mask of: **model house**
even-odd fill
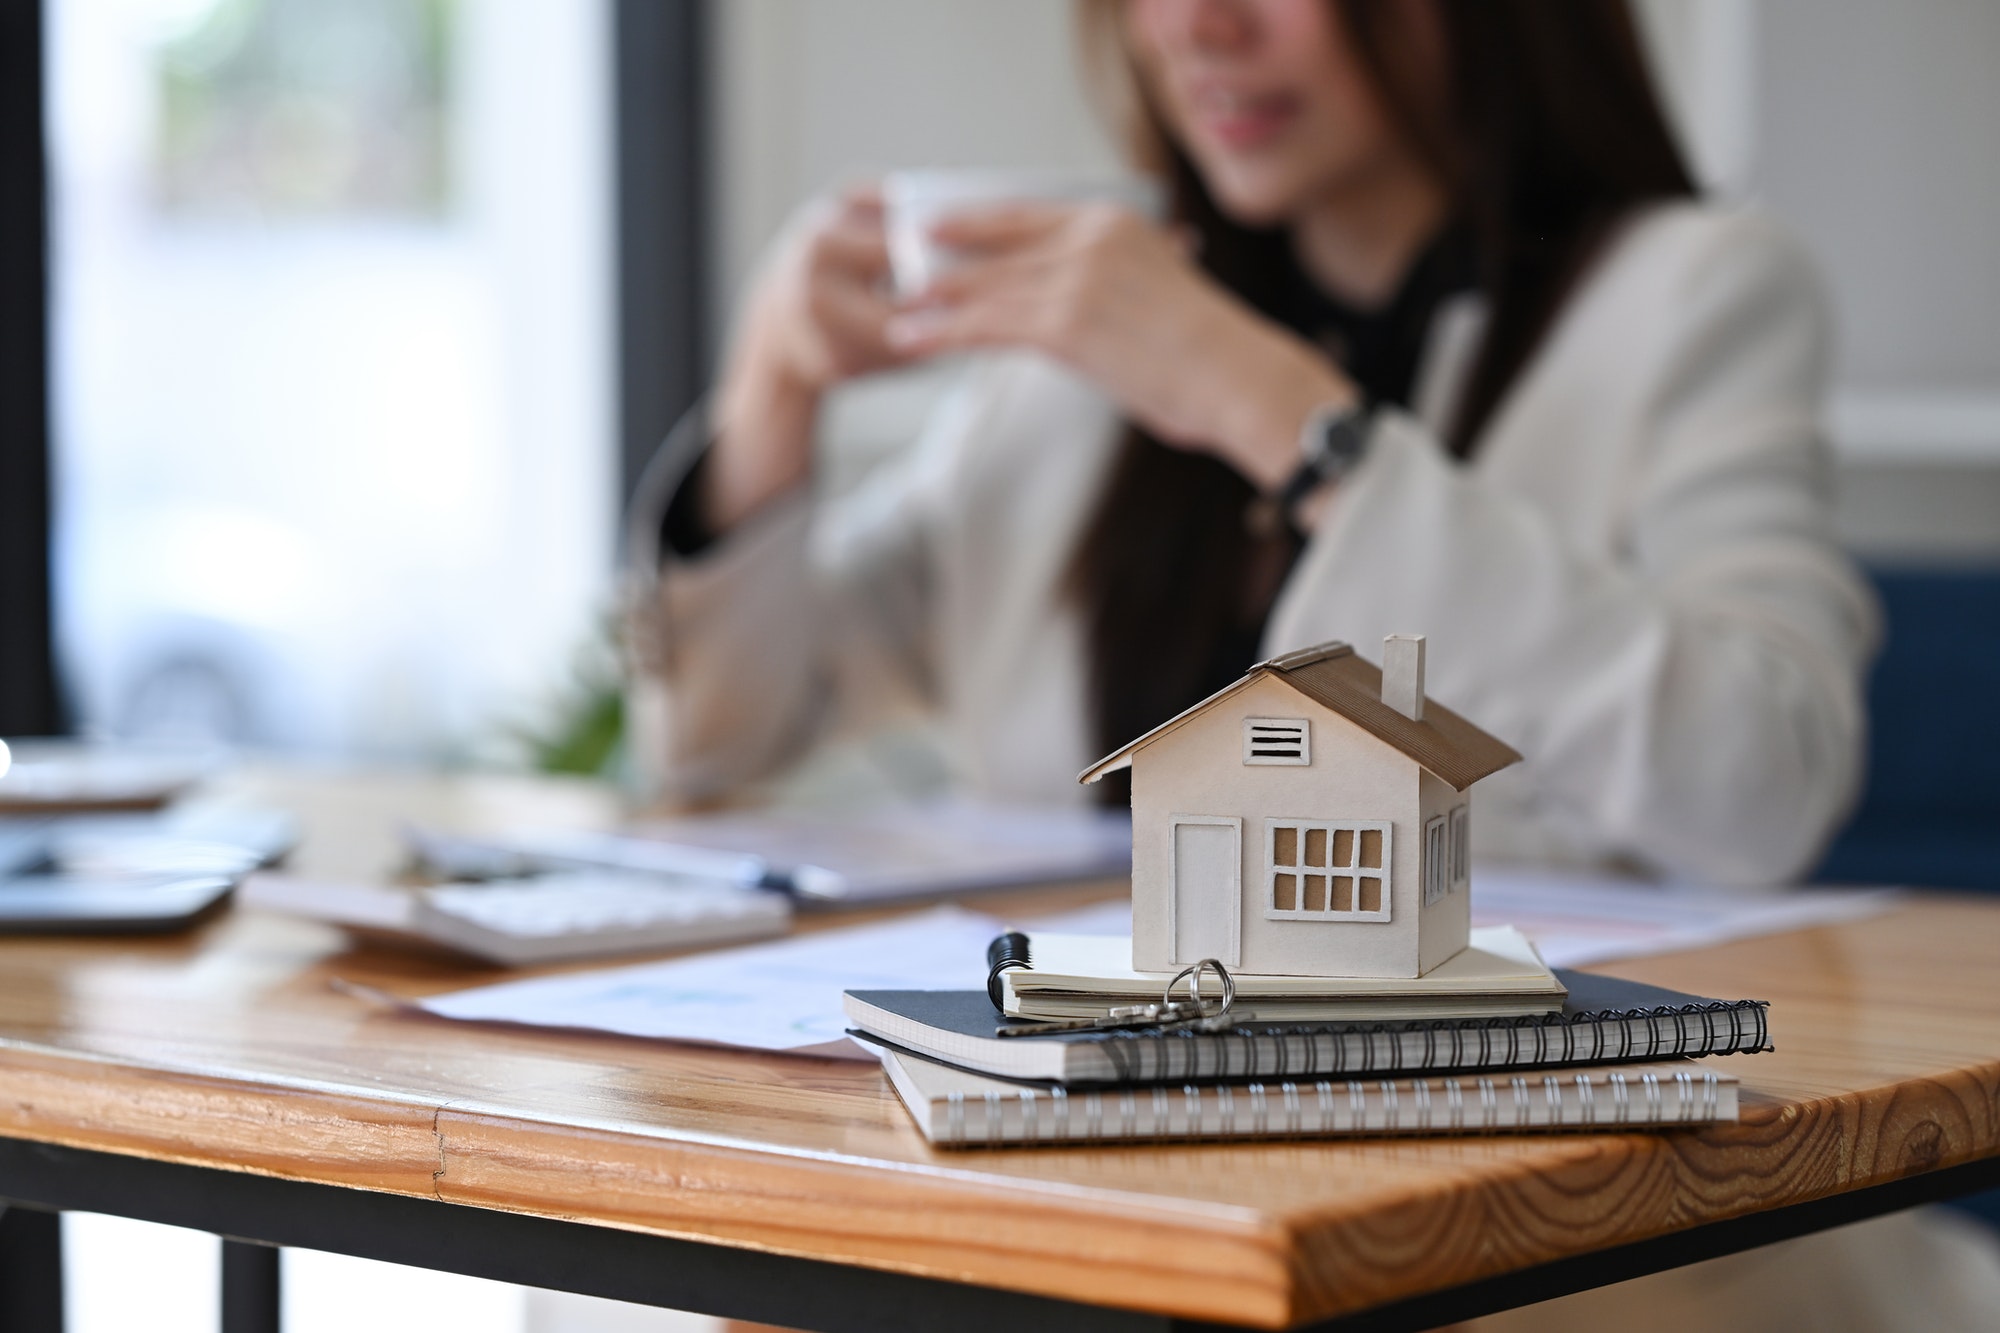
[[[1424,696],[1424,639],[1401,635],[1388,638],[1381,670],[1338,641],[1258,663],[1243,678],[1102,760],[1080,776],[1086,783],[1130,765],[1133,791],[1133,966],[1140,971],[1172,971],[1210,957],[1246,974],[1382,977],[1419,977],[1465,948],[1469,930],[1470,788],[1480,779],[1521,759],[1509,746]]]

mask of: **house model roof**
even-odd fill
[[[1425,700],[1422,721],[1410,718],[1382,699],[1382,669],[1357,655],[1350,644],[1336,641],[1297,651],[1256,664],[1242,678],[1110,754],[1079,775],[1079,782],[1091,783],[1110,773],[1129,766],[1135,753],[1265,675],[1275,677],[1399,751],[1461,792],[1490,773],[1520,761],[1522,756],[1511,747],[1435,701]]]

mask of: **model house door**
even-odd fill
[[[1175,965],[1186,966],[1205,958],[1215,958],[1230,966],[1238,965],[1241,906],[1241,819],[1227,817],[1172,816],[1171,905]]]

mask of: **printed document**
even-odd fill
[[[904,918],[660,962],[500,983],[423,999],[418,1007],[446,1018],[600,1030],[625,1035],[776,1051],[867,1058],[847,1039],[841,992],[850,989],[973,989],[985,986],[985,949],[1002,922],[961,908],[939,907]],[[1482,869],[1474,880],[1474,925],[1515,924],[1553,967],[1570,967],[1692,948],[1737,938],[1863,918],[1893,904],[1892,890],[1741,891]],[[1081,934],[1129,933],[1129,904],[1120,899],[1019,926]]]
[[[870,1058],[845,1039],[844,989],[965,989],[985,986],[985,950],[1002,925],[991,917],[944,906],[888,923],[797,936],[783,941],[652,963],[508,982],[432,997],[417,1003],[425,1011],[448,1018],[591,1029],[627,1035],[750,1048]]]

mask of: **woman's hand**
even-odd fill
[[[1116,206],[1035,204],[966,212],[943,221],[932,233],[937,243],[956,252],[957,263],[896,315],[887,332],[891,346],[911,357],[974,347],[1031,347],[1064,362],[1099,385],[1145,428],[1167,443],[1217,454],[1266,491],[1280,486],[1298,464],[1298,433],[1314,408],[1356,400],[1353,384],[1306,342],[1259,316],[1198,270],[1175,236]]]
[[[888,343],[884,331],[893,309],[885,284],[888,267],[879,196],[871,187],[816,206],[801,217],[781,242],[751,296],[741,329],[727,361],[718,398],[715,441],[704,475],[704,514],[713,530],[724,531],[803,479],[810,465],[814,425],[824,392],[846,379],[901,364],[907,357]]]

